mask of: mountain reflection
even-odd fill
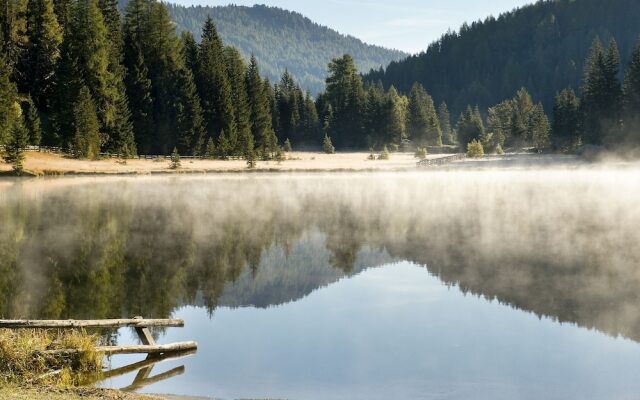
[[[438,173],[428,174],[185,178],[65,179],[39,181],[10,181],[0,188],[0,318],[63,318],[168,317],[177,308],[188,304],[206,307],[211,314],[218,307],[267,307],[295,301],[338,280],[399,259],[421,264],[448,285],[458,285],[462,290],[544,316],[640,341],[640,234],[637,229],[640,224],[640,183],[634,172],[552,171],[537,173],[517,172],[495,173]]]

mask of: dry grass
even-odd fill
[[[81,384],[87,376],[95,375],[101,373],[103,356],[95,352],[95,347],[98,341],[97,337],[81,331],[14,330],[0,329],[0,384],[26,385],[30,384],[53,385],[64,387],[73,386]],[[52,355],[44,352],[48,350],[67,350],[79,350],[78,352]]]
[[[94,161],[70,159],[57,154],[30,152],[26,155],[25,170],[36,175],[109,174],[140,174],[173,173],[238,172],[247,171],[246,161],[242,160],[223,161],[219,160],[191,160],[183,159],[181,168],[177,170],[171,170],[169,160],[156,161],[152,160],[128,160],[125,164],[117,159],[107,159]],[[258,161],[254,171],[305,172],[358,171],[390,171],[414,169],[417,161],[413,153],[392,153],[389,160],[382,160],[376,161],[368,160],[369,152],[357,152],[330,154],[306,152],[296,152],[287,154],[288,160],[283,162],[269,161]],[[10,165],[0,162],[0,172],[8,173],[12,170]],[[437,158],[447,155],[430,155],[429,158]]]
[[[156,400],[160,399],[159,397],[126,393],[114,390],[109,390],[90,388],[68,388],[46,387],[19,387],[11,385],[0,386],[0,400],[31,400],[35,399],[58,400]]]

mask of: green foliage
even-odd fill
[[[6,142],[10,134],[15,119],[17,118],[16,113],[17,90],[14,83],[10,79],[11,71],[6,59],[0,53],[0,145]]]
[[[326,80],[327,88],[325,95],[326,104],[331,106],[331,118],[327,120],[328,124],[327,129],[339,147],[355,147],[364,145],[363,140],[364,135],[363,128],[363,117],[365,109],[365,95],[362,80],[356,68],[353,58],[349,54],[331,61],[328,67],[329,75]],[[330,115],[326,109],[325,115]]]
[[[454,132],[451,126],[451,119],[447,104],[443,101],[438,108],[438,119],[441,129],[442,135],[442,139],[443,143],[447,145],[451,145],[455,144]]]
[[[621,85],[618,78],[620,61],[616,42],[612,40],[607,51],[603,49],[600,39],[596,38],[593,44],[592,49],[585,66],[581,106],[583,117],[583,139],[585,144],[601,145],[615,137],[617,133],[621,109],[622,92]]]
[[[22,103],[22,113],[24,116],[24,124],[26,129],[28,133],[29,140],[28,141],[30,145],[39,146],[42,138],[41,122],[35,104],[29,99]]]
[[[210,137],[207,142],[206,149],[204,155],[205,159],[214,159],[216,155],[216,150],[213,138]]]
[[[23,164],[25,157],[24,152],[29,143],[29,139],[27,130],[24,125],[21,112],[17,109],[16,114],[16,118],[13,119],[9,134],[9,138],[5,146],[4,160],[8,163],[12,164],[13,171],[19,175],[23,173],[24,169]]]
[[[479,140],[484,136],[485,130],[483,121],[477,106],[474,110],[469,104],[466,111],[460,115],[457,126],[458,141],[459,141],[461,149],[466,148],[469,143],[474,140]]]
[[[283,149],[285,153],[286,152],[289,153],[293,151],[290,140],[287,138],[285,141]]]
[[[578,88],[583,77],[582,73],[589,46],[597,35],[608,41],[612,36],[618,40],[623,64],[627,63],[638,36],[637,16],[640,11],[640,3],[628,0],[560,0],[556,1],[539,1],[513,11],[461,26],[457,32],[447,32],[423,52],[398,62],[393,62],[382,71],[374,71],[364,77],[366,82],[382,81],[385,87],[395,86],[402,92],[408,92],[415,82],[422,84],[436,100],[446,100],[452,115],[458,115],[466,109],[467,104],[477,104],[483,110],[509,97],[523,85],[529,89],[533,97],[543,103],[545,109],[551,110],[557,90],[567,87]]]
[[[26,33],[28,41],[21,63],[22,86],[21,91],[30,94],[36,106],[45,111],[49,109],[50,97],[53,93],[54,78],[60,54],[60,46],[64,35],[54,12],[54,0],[28,0],[26,18]]]
[[[467,156],[473,158],[482,158],[484,155],[484,149],[482,143],[478,140],[474,139],[469,143],[467,145]]]
[[[277,138],[272,123],[271,106],[268,92],[264,82],[260,76],[260,72],[256,58],[252,56],[246,72],[245,80],[248,102],[250,126],[251,133],[256,141],[258,150],[261,154],[263,159],[268,159],[270,154],[273,153],[277,145]]]
[[[94,160],[99,157],[100,149],[100,126],[95,106],[90,93],[86,87],[82,87],[79,94],[78,99],[74,107],[74,128],[73,149],[76,157]]]
[[[325,135],[323,142],[323,151],[327,154],[334,154],[335,152],[335,147],[333,146],[331,138],[327,135]]]
[[[561,91],[556,97],[553,112],[553,128],[552,126],[553,135],[552,139],[554,147],[559,150],[564,149],[568,150],[574,147],[576,143],[580,140],[581,134],[580,128],[581,124],[580,101],[573,90],[569,88]]]
[[[365,72],[405,57],[405,53],[366,44],[356,38],[344,35],[315,23],[297,13],[262,5],[247,7],[233,5],[221,7],[190,7],[168,4],[172,19],[177,22],[178,29],[192,32],[200,41],[201,28],[209,15],[215,20],[222,41],[237,47],[247,61],[253,54],[261,64],[264,75],[274,82],[278,80],[286,68],[292,76],[301,86],[315,95],[323,90],[327,63],[335,56],[341,54],[351,54],[361,68],[359,72]]]
[[[623,89],[623,116],[625,126],[624,135],[621,139],[622,144],[633,146],[640,146],[640,39],[634,51],[626,73]]]
[[[408,134],[412,141],[420,145],[442,146],[442,133],[438,116],[437,116],[433,100],[421,84],[415,83],[412,88],[409,97],[407,126]]]
[[[170,168],[176,170],[174,169],[179,169],[181,166],[181,161],[179,153],[177,147],[174,147],[174,148],[171,154],[170,161]]]
[[[426,159],[428,154],[427,149],[423,147],[424,148],[418,148],[415,153],[415,158],[422,160]]]
[[[544,111],[542,104],[540,103],[535,105],[529,115],[527,128],[528,132],[527,135],[534,147],[540,152],[550,146],[550,132],[551,130],[549,121]]]

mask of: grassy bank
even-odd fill
[[[153,160],[135,159],[127,160],[126,164],[122,160],[114,159],[106,159],[94,161],[73,159],[57,154],[49,153],[27,152],[24,164],[25,172],[29,175],[114,175],[139,174],[143,175],[185,173],[217,173],[248,172],[247,165],[244,160],[232,160],[226,161],[220,160],[182,159],[180,169],[172,169],[169,160]],[[369,152],[357,152],[330,154],[306,152],[294,152],[287,155],[288,159],[282,162],[270,161],[258,161],[251,171],[256,172],[323,172],[346,171],[390,171],[415,169],[417,160],[412,153],[391,153],[390,160],[368,160]],[[9,164],[0,161],[0,176],[11,174],[12,169]],[[445,155],[430,155],[429,157],[438,158]]]
[[[154,399],[155,397],[134,395],[117,391],[92,388],[84,388],[79,386],[98,380],[101,375],[103,355],[96,352],[95,348],[98,343],[98,337],[82,331],[68,330],[14,330],[0,329],[0,400],[9,399],[46,399],[50,400],[75,399],[129,399],[133,400]],[[68,353],[50,353],[56,350],[76,350]]]

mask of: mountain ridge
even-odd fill
[[[191,32],[199,42],[202,27],[207,17],[211,16],[224,43],[236,47],[247,61],[252,54],[256,56],[263,75],[273,81],[279,81],[283,72],[287,69],[304,90],[308,90],[314,95],[324,90],[324,83],[326,76],[328,63],[334,58],[349,54],[353,56],[362,73],[388,65],[391,61],[405,59],[409,54],[402,51],[369,44],[353,36],[344,34],[326,26],[317,23],[300,13],[280,8],[263,5],[255,5],[251,7],[234,5],[222,6],[184,6],[167,2],[167,7],[178,30]],[[126,6],[127,0],[120,0],[121,10]]]

